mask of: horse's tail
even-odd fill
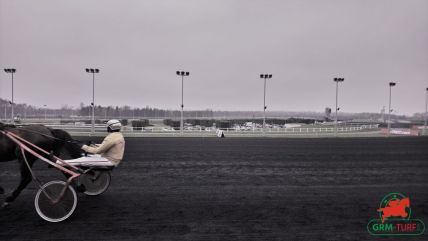
[[[63,130],[59,129],[50,129],[50,130],[52,134],[56,139],[54,139],[54,147],[55,153],[56,151],[58,155],[65,150],[66,150],[68,155],[70,155],[71,156],[66,158],[76,158],[81,157],[82,150],[75,144],[73,143],[73,139],[69,133]]]

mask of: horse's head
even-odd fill
[[[402,206],[406,207],[410,207],[410,200],[407,196],[406,198],[404,198],[400,201],[399,205]]]

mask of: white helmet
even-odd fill
[[[109,120],[106,124],[108,129],[110,129],[112,131],[120,131],[120,130],[122,126],[120,121],[115,119],[111,119],[113,120]]]

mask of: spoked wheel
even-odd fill
[[[35,206],[36,210],[40,217],[47,221],[52,222],[60,222],[66,219],[71,216],[75,209],[77,205],[77,198],[75,190],[70,186],[64,189],[67,184],[63,181],[56,180],[49,182],[44,185],[39,189],[35,198]],[[61,198],[62,192],[63,194]]]
[[[100,170],[93,170],[79,176],[79,185],[83,185],[85,187],[85,191],[84,192],[86,195],[93,196],[99,195],[105,192],[108,188],[110,184],[111,178],[110,171]]]

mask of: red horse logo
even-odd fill
[[[394,217],[399,217],[404,218],[408,216],[409,215],[406,210],[406,208],[410,207],[410,201],[408,197],[407,197],[400,200],[391,200],[386,207],[382,208],[380,208],[376,211],[381,212],[382,212],[382,224],[387,218]]]

